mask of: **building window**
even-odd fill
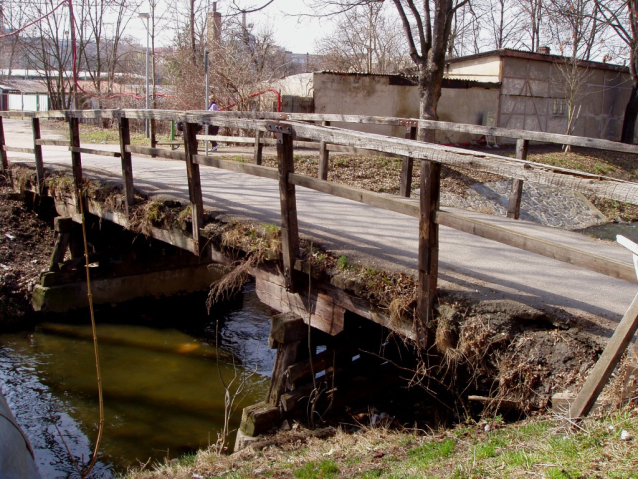
[[[565,116],[567,111],[566,100],[562,99],[554,99],[553,106],[553,115],[556,116]]]

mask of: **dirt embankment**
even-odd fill
[[[31,319],[30,294],[42,271],[47,269],[54,240],[51,226],[20,200],[16,199],[10,184],[5,176],[0,175],[0,330],[19,327]]]

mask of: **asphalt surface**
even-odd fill
[[[440,285],[442,289],[463,290],[479,298],[510,298],[538,307],[548,306],[561,308],[604,326],[604,335],[609,335],[614,322],[619,320],[638,291],[638,285],[626,282],[445,227],[440,227]],[[346,256],[349,262],[360,262],[372,267],[415,271],[417,265],[418,223],[417,219],[310,190],[297,186],[297,204],[300,232],[313,238],[338,254]],[[279,193],[277,182],[202,166],[200,170],[205,208],[268,223],[280,224]],[[135,188],[147,193],[188,201],[185,163],[133,155]],[[516,222],[514,226],[504,218],[479,214],[451,208],[443,209],[586,250],[631,264],[631,253],[617,244],[595,240],[580,234],[523,221]],[[119,159],[92,155],[81,154],[85,176],[121,181],[121,165]],[[4,119],[6,145],[10,146],[33,147],[30,122]],[[70,154],[66,148],[44,146],[43,151],[45,167],[70,167]],[[32,155],[8,152],[10,161],[33,163]],[[82,145],[86,147],[117,151],[119,145]],[[43,138],[62,138],[59,133],[48,131],[43,121]],[[252,150],[223,148],[221,154],[235,154]]]

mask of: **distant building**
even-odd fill
[[[549,54],[549,47],[543,54],[504,49],[453,59],[447,62],[445,74],[447,78],[500,83],[498,103],[489,104],[489,111],[494,112],[497,126],[507,128],[559,133],[567,133],[569,91],[567,77],[579,84],[574,93],[575,115],[573,135],[619,140],[625,109],[632,89],[628,69],[622,66],[601,62],[579,61],[572,70],[569,58]]]
[[[501,49],[480,54],[452,59],[447,62],[441,97],[438,107],[438,116],[441,121],[495,126],[563,134],[567,132],[569,94],[565,78],[569,66],[567,58],[547,53],[532,53],[506,49]],[[306,91],[314,97],[314,113],[326,113],[419,118],[419,99],[415,75],[386,75],[322,71],[313,73],[311,84],[302,76]],[[573,135],[619,140],[624,112],[632,88],[627,67],[605,63],[582,61],[577,63],[574,75],[578,75],[580,84],[574,93],[576,107],[573,131]],[[350,125],[346,127],[396,136],[403,136],[402,128],[367,125]],[[460,133],[437,131],[437,141],[447,143],[466,141],[474,137]],[[284,79],[292,87],[296,77]]]
[[[41,81],[37,80],[25,80],[19,79],[17,80],[0,80],[0,111],[7,111],[13,110],[22,111],[48,111],[49,105],[48,91],[45,84]]]

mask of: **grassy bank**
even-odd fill
[[[142,471],[131,472],[126,477],[130,479],[173,478],[233,478],[273,477],[307,479],[318,478],[421,478],[425,477],[454,478],[519,478],[528,477],[561,478],[638,478],[638,410],[635,405],[602,417],[588,418],[575,428],[555,416],[543,415],[506,425],[498,419],[460,425],[450,430],[430,431],[394,431],[382,428],[346,426],[329,439],[308,438],[301,429],[279,433],[268,446],[260,450],[248,449],[229,456],[218,455],[213,451],[202,451],[170,465],[156,465]]]

